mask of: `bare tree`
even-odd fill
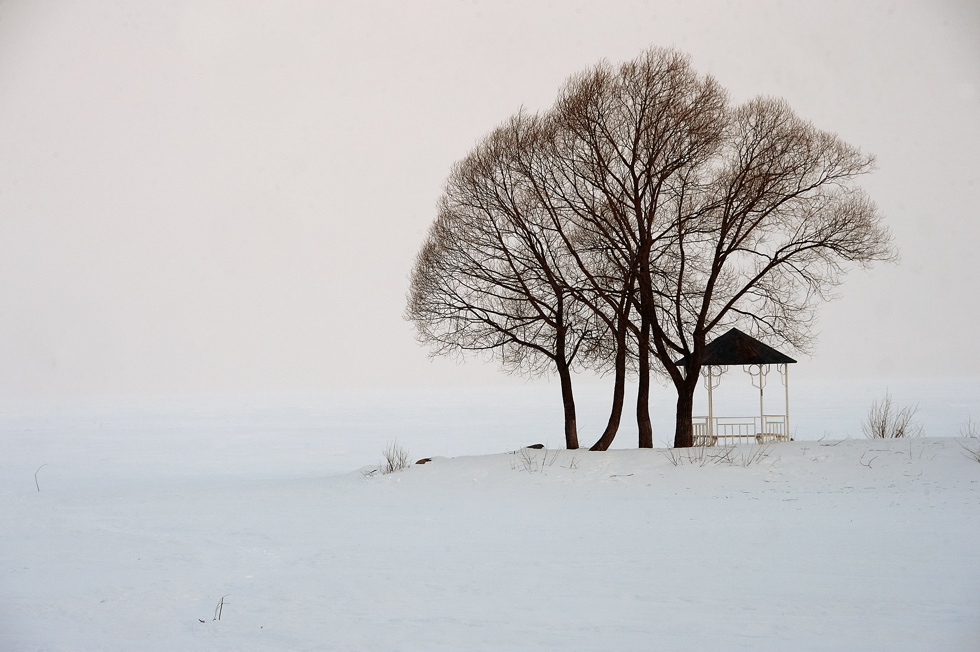
[[[605,450],[613,442],[622,406],[627,331],[635,339],[635,364],[638,376],[637,417],[640,447],[653,447],[653,433],[649,414],[650,360],[656,278],[673,278],[679,270],[676,242],[676,189],[690,170],[706,165],[724,140],[726,94],[712,78],[696,75],[687,57],[673,50],[653,49],[615,69],[604,62],[571,79],[562,90],[550,117],[554,136],[554,155],[545,175],[546,195],[563,209],[557,212],[596,241],[591,252],[566,241],[583,277],[588,280],[595,295],[604,298],[621,320],[622,331],[616,331],[619,342],[612,414],[608,425],[592,449]],[[568,234],[567,226],[559,231]]]
[[[670,277],[656,276],[658,301],[643,306],[652,324],[653,342],[678,393],[674,446],[691,446],[693,397],[708,337],[714,330],[738,323],[762,337],[806,350],[810,342],[813,312],[818,301],[829,297],[850,264],[864,265],[893,258],[889,236],[873,203],[855,185],[855,178],[872,170],[873,158],[797,117],[782,100],[759,98],[730,111],[725,143],[711,163],[691,171],[677,188],[675,251],[680,264]],[[671,364],[679,356],[683,364]]]
[[[452,173],[436,220],[413,274],[408,315],[435,353],[483,349],[497,353],[506,368],[534,373],[556,370],[562,383],[567,445],[578,446],[570,374],[575,363],[614,372],[613,400],[607,425],[592,449],[606,450],[617,433],[622,415],[626,374],[635,369],[639,380],[636,413],[641,447],[653,446],[648,403],[651,372],[666,374],[677,391],[674,446],[692,446],[693,396],[709,336],[717,330],[738,324],[755,335],[806,350],[811,340],[810,328],[817,301],[829,298],[848,267],[893,258],[889,235],[872,203],[855,185],[856,178],[872,169],[873,158],[797,117],[782,100],[759,98],[733,109],[717,81],[694,72],[687,57],[673,50],[652,49],[616,68],[602,63],[568,80],[552,110],[538,117],[520,113],[491,134]]]
[[[564,414],[566,447],[578,448],[577,426],[571,371],[581,351],[599,336],[595,321],[577,300],[566,275],[568,254],[550,219],[545,218],[516,161],[535,141],[537,119],[521,113],[490,134],[467,158],[454,167],[440,205],[440,212],[418,257],[412,276],[407,317],[416,324],[420,340],[432,347],[433,355],[467,351],[486,351],[497,357],[506,370],[537,374],[555,371],[560,379]]]
[[[631,304],[639,317],[630,319],[635,338],[640,387],[637,410],[641,446],[651,445],[647,399],[650,347],[677,391],[674,446],[692,446],[692,399],[710,334],[737,323],[761,337],[807,350],[816,302],[829,297],[850,263],[861,265],[893,258],[889,235],[870,200],[855,186],[855,179],[873,168],[873,158],[797,117],[783,101],[761,98],[731,109],[725,93],[712,78],[697,76],[686,57],[672,50],[652,49],[615,70],[604,63],[569,80],[551,114],[556,145],[547,195],[558,198],[578,228],[592,234],[607,257],[594,274],[595,257],[573,256],[598,296],[606,295],[609,268],[619,271],[618,281],[636,279]],[[610,444],[616,428],[608,427],[594,447],[602,450]],[[573,254],[579,253],[574,243],[566,242]],[[613,404],[622,399],[617,386]]]

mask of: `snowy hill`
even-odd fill
[[[336,476],[249,475],[161,470],[135,451],[106,474],[93,475],[91,466],[43,468],[34,480],[25,465],[2,465],[0,525],[0,646],[5,650],[299,650],[650,650],[980,650],[980,465],[964,448],[980,449],[979,440],[921,438],[906,440],[815,441],[674,452],[665,450],[531,451],[439,459],[388,475],[367,475],[371,467]]]

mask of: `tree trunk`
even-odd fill
[[[608,422],[606,427],[599,439],[590,449],[592,451],[604,451],[608,449],[617,434],[621,419],[624,404],[625,388],[625,361],[622,370],[617,369],[615,375],[613,402]]]
[[[617,351],[615,363],[615,376],[613,398],[613,402],[608,422],[606,427],[599,439],[589,450],[594,451],[606,451],[616,436],[620,423],[624,404],[626,369],[626,327],[624,323],[617,334]]]
[[[653,435],[649,409],[650,371],[650,351],[649,346],[650,324],[644,317],[642,321],[638,344],[639,348],[638,357],[638,384],[636,412],[638,431],[638,448],[654,448]]]
[[[567,365],[559,363],[557,367],[561,385],[561,389],[564,412],[564,429],[566,448],[572,450],[579,448],[577,433],[577,426],[576,411],[573,393],[571,373]]]
[[[674,448],[685,448],[693,446],[693,402],[694,394],[697,384],[687,379],[677,390],[678,395],[676,407],[675,435]]]
[[[639,271],[638,280],[640,304],[639,308],[640,318],[640,327],[638,335],[638,382],[636,412],[639,448],[653,448],[653,437],[649,411],[650,367],[650,346],[651,324],[648,311],[654,310],[650,261],[651,242],[645,219],[637,219],[640,229],[641,243],[638,253]]]

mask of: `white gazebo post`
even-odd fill
[[[754,364],[749,366],[748,371],[752,379],[753,386],[758,388],[760,393],[760,415],[759,430],[757,434],[765,433],[764,393],[764,388],[766,381],[766,376],[769,371],[769,365],[759,364]]]
[[[712,366],[707,366],[708,373],[707,378],[708,410],[708,437],[714,436],[713,398],[712,397],[713,383]]]
[[[784,363],[777,366],[780,372],[782,381],[785,389],[785,401],[784,424],[784,432],[783,434],[786,439],[790,439],[790,419],[789,396],[788,364]]]
[[[715,433],[715,422],[713,412],[713,397],[712,393],[713,389],[719,385],[721,377],[727,369],[727,367],[719,366],[717,375],[714,374],[714,365],[705,365],[702,369],[702,374],[705,380],[705,385],[707,390],[708,412],[707,437],[713,437]]]

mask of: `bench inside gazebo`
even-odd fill
[[[708,414],[693,417],[694,445],[703,446],[726,445],[745,442],[762,443],[790,440],[788,365],[797,361],[735,328],[706,345],[706,353],[701,372],[707,392]],[[722,376],[729,366],[741,366],[751,377],[753,386],[759,390],[758,412],[750,416],[715,416],[712,393],[718,386]],[[782,414],[767,413],[765,407],[764,390],[769,372],[775,365],[785,390],[785,407]]]

